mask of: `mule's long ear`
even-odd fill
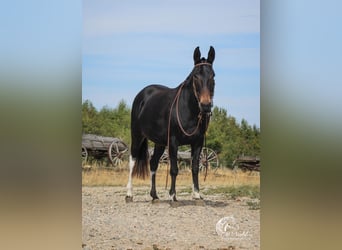
[[[201,53],[199,47],[196,47],[196,50],[195,48],[193,56],[194,62],[195,65],[200,62]]]
[[[213,47],[211,45],[210,47],[210,51],[209,49],[207,61],[208,62],[212,64],[215,58],[215,51]]]

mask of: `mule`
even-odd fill
[[[131,114],[131,153],[129,161],[129,167],[130,171],[128,180],[126,201],[133,201],[132,186],[132,176],[144,178],[148,175],[148,162],[150,166],[151,187],[150,194],[153,200],[159,199],[156,189],[156,173],[159,161],[166,147],[168,148],[170,164],[171,187],[169,193],[171,201],[177,201],[176,194],[176,179],[178,174],[177,157],[178,147],[182,145],[191,145],[191,166],[193,186],[193,190],[192,195],[194,199],[202,199],[199,190],[199,183],[198,179],[199,171],[199,160],[201,151],[203,146],[204,138],[209,123],[213,101],[215,82],[214,77],[213,62],[215,58],[215,50],[211,45],[207,58],[201,57],[201,53],[199,47],[195,49],[193,54],[194,66],[191,72],[185,80],[177,88],[171,88],[161,85],[150,85],[141,90],[136,96],[133,102]],[[148,140],[154,141],[154,151],[152,156],[149,160],[148,145]]]

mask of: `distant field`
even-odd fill
[[[204,172],[201,172],[199,178],[201,188],[202,187],[231,186],[260,186],[260,175],[256,172],[245,172],[239,171],[235,172],[229,169],[218,169],[216,170],[208,170],[206,181],[204,183]],[[113,168],[94,166],[85,166],[85,168],[82,172],[82,186],[124,186],[127,184],[128,176],[128,167],[126,166]],[[177,186],[187,186],[191,187],[192,181],[191,173],[190,169],[184,169],[179,171],[179,174],[177,178]],[[165,187],[167,174],[168,165],[163,165],[158,168],[156,178],[157,188]],[[150,186],[150,181],[148,177],[144,180],[133,178],[133,186]],[[171,179],[169,175],[168,186],[170,186]]]

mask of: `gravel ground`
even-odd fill
[[[158,192],[160,198],[159,202],[152,203],[149,193],[149,187],[134,187],[134,201],[130,203],[125,202],[126,189],[122,187],[82,187],[82,246],[84,250],[129,249],[219,249],[260,249],[260,210],[251,210],[246,202],[249,198],[228,199],[223,195],[217,194],[204,196],[204,200],[198,201],[192,200],[190,192],[182,191],[182,187],[177,187],[178,192],[177,197],[179,201],[172,203],[168,201],[166,191],[162,190]],[[223,220],[221,225],[217,223],[223,218],[227,218]]]

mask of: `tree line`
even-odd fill
[[[231,167],[233,160],[242,155],[249,156],[260,156],[260,129],[254,125],[252,126],[243,118],[240,123],[236,121],[235,117],[229,115],[225,109],[216,106],[213,108],[211,120],[207,133],[206,145],[217,153],[222,166]],[[82,104],[82,131],[85,135],[86,133],[119,138],[129,145],[131,141],[130,132],[130,116],[131,110],[124,100],[121,100],[115,108],[112,108],[105,106],[98,111],[94,106],[90,100],[85,100]]]

